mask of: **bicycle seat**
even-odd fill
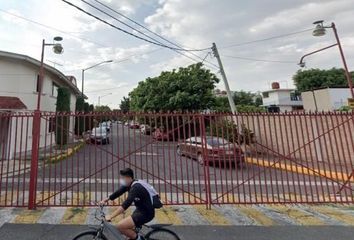
[[[171,224],[153,224],[149,225],[145,225],[146,227],[154,229],[159,229],[165,227],[173,225]]]

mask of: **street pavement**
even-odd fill
[[[170,229],[174,230],[180,236],[181,240],[228,240],[232,239],[237,240],[313,240],[346,240],[353,239],[354,233],[354,227],[332,226],[313,226],[309,227],[297,226],[287,226],[267,227],[249,226],[245,227],[235,226],[177,226]],[[0,236],[1,240],[11,240],[15,239],[28,240],[70,240],[78,233],[88,229],[87,226],[71,225],[26,224],[5,224],[0,230]],[[110,240],[114,240],[112,237]]]

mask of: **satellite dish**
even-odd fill
[[[55,44],[53,47],[53,52],[57,54],[61,54],[65,51],[64,50],[61,44]]]

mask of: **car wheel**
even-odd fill
[[[204,158],[202,154],[200,153],[198,153],[197,158],[197,160],[200,165],[204,165]]]

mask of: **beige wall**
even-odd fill
[[[350,172],[354,165],[354,115],[350,114],[305,115],[303,114],[294,115],[286,114],[278,115],[265,114],[260,115],[237,117],[238,124],[244,124],[255,133],[255,137],[258,144],[247,149],[260,158],[268,158],[278,160],[278,153],[286,156],[292,152],[291,156],[296,161],[304,163],[308,166],[317,166],[324,167],[329,165],[342,166]],[[290,161],[282,157],[281,161],[286,162]]]

